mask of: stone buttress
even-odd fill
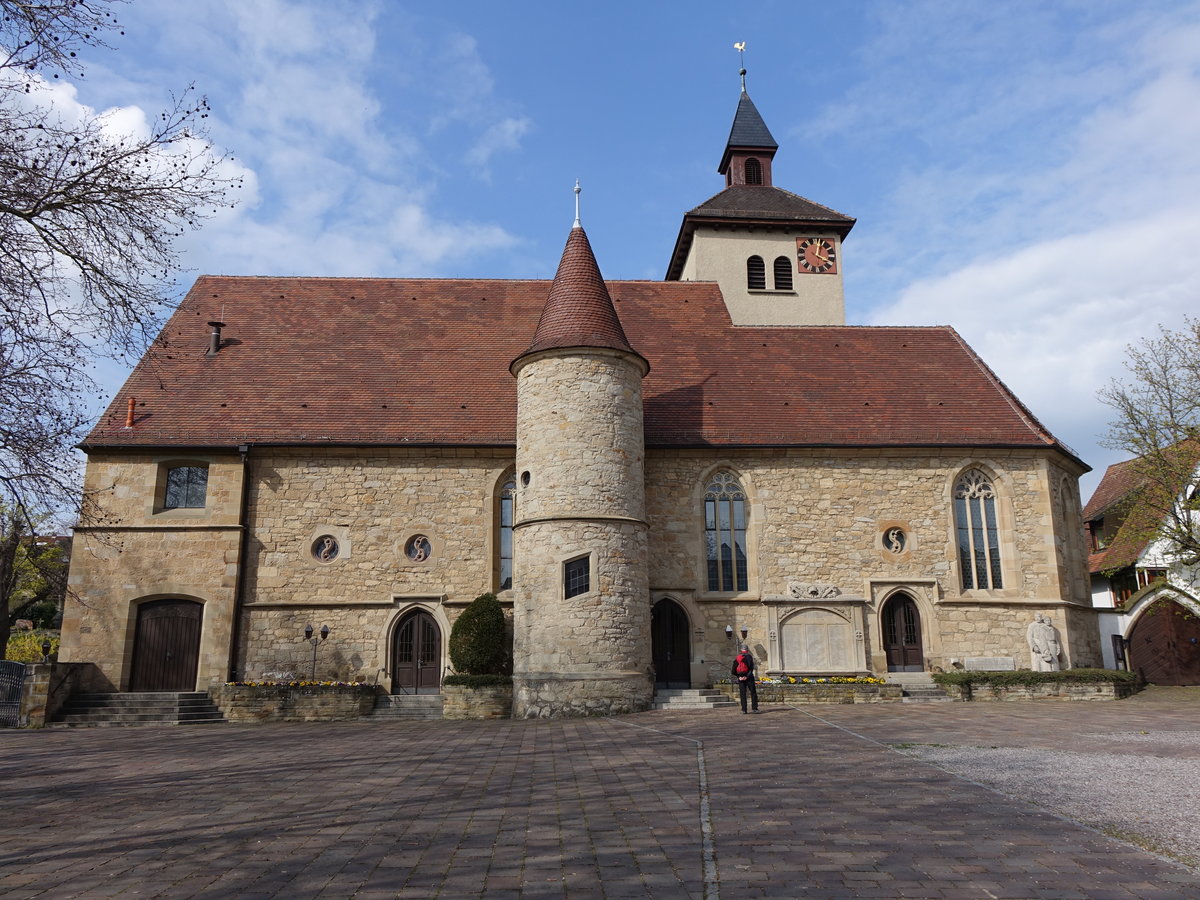
[[[514,718],[604,715],[647,709],[653,692],[644,477],[644,439],[641,383],[649,364],[629,345],[583,229],[577,223],[570,235],[531,346],[510,365],[517,382],[517,491],[514,526]]]

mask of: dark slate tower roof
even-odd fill
[[[734,148],[751,149],[767,151],[772,155],[778,149],[778,145],[748,94],[744,90],[741,94],[728,141],[718,169],[719,174],[724,174],[728,166]]]
[[[583,227],[576,225],[570,233],[531,344],[518,360],[530,354],[546,350],[579,347],[608,348],[640,356],[629,344]]]

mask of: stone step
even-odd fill
[[[705,710],[721,708],[738,707],[737,702],[729,699],[721,691],[713,689],[663,689],[656,691],[651,705],[651,709],[688,710]]]
[[[102,694],[81,694],[71,698],[49,723],[50,727],[94,727],[117,726],[214,724],[227,722],[224,717],[205,692],[129,692]]]
[[[438,694],[425,694],[421,695],[378,695],[373,710],[366,718],[375,720],[396,719],[422,719],[426,720],[441,719],[443,715],[442,695]]]

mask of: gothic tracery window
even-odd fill
[[[724,592],[748,591],[746,539],[747,522],[745,493],[735,476],[728,472],[717,472],[706,486],[704,497],[705,536],[708,590]]]
[[[1002,587],[1001,562],[996,511],[996,494],[991,478],[980,469],[971,469],[961,475],[955,485],[953,494],[958,551],[963,589],[997,589]]]

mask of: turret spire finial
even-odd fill
[[[575,218],[573,228],[581,228],[580,211],[580,198],[581,188],[579,180],[577,179],[574,187],[575,201]]]
[[[744,54],[746,46],[745,40],[740,42],[735,42],[733,46],[739,53],[741,85],[742,94],[746,92],[746,70],[744,66]]]

